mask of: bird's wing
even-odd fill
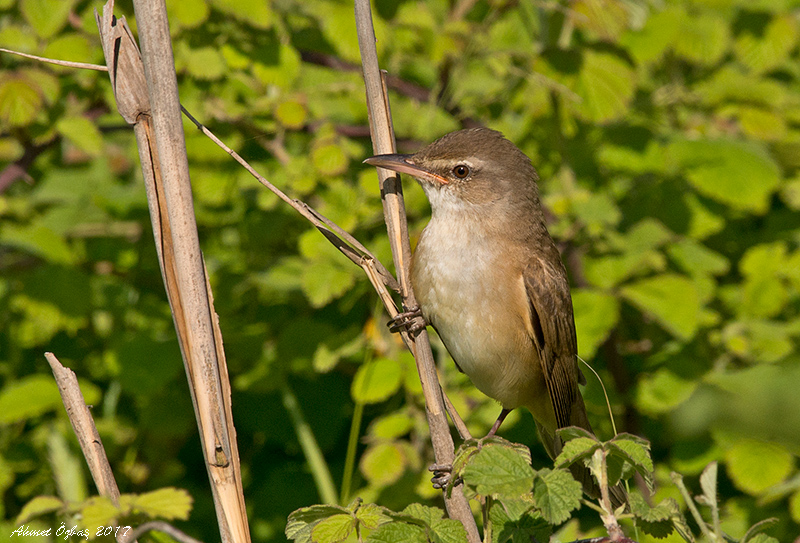
[[[575,424],[570,418],[578,392],[577,385],[582,379],[582,375],[577,365],[577,344],[572,305],[567,278],[563,267],[550,265],[535,257],[524,271],[524,281],[529,303],[533,342],[537,351],[556,419],[557,427],[562,428]]]

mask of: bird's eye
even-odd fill
[[[470,173],[470,168],[463,164],[459,164],[454,167],[452,171],[457,178],[462,179],[466,178]]]

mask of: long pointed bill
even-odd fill
[[[401,173],[405,173],[414,177],[420,181],[436,184],[447,184],[449,180],[422,168],[412,162],[412,155],[396,154],[385,154],[371,157],[363,161],[364,163],[386,169]]]

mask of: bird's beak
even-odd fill
[[[417,179],[421,182],[426,182],[438,185],[447,184],[449,181],[445,178],[413,163],[413,155],[395,154],[385,154],[371,157],[363,161],[364,163],[397,172],[409,174]]]

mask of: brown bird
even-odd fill
[[[552,459],[560,452],[561,444],[555,433],[558,428],[577,426],[592,431],[578,385],[586,382],[578,366],[576,336],[569,284],[560,254],[548,232],[537,188],[538,176],[529,158],[499,132],[483,128],[454,131],[412,155],[393,154],[373,156],[365,163],[416,177],[430,202],[433,214],[417,245],[411,267],[411,280],[423,319],[435,329],[457,365],[483,393],[501,403],[503,409],[489,435],[494,433],[510,410],[524,405],[532,412],[543,445]],[[574,465],[572,470],[589,495],[599,496],[593,477],[583,465]],[[625,496],[615,489],[617,503]]]

